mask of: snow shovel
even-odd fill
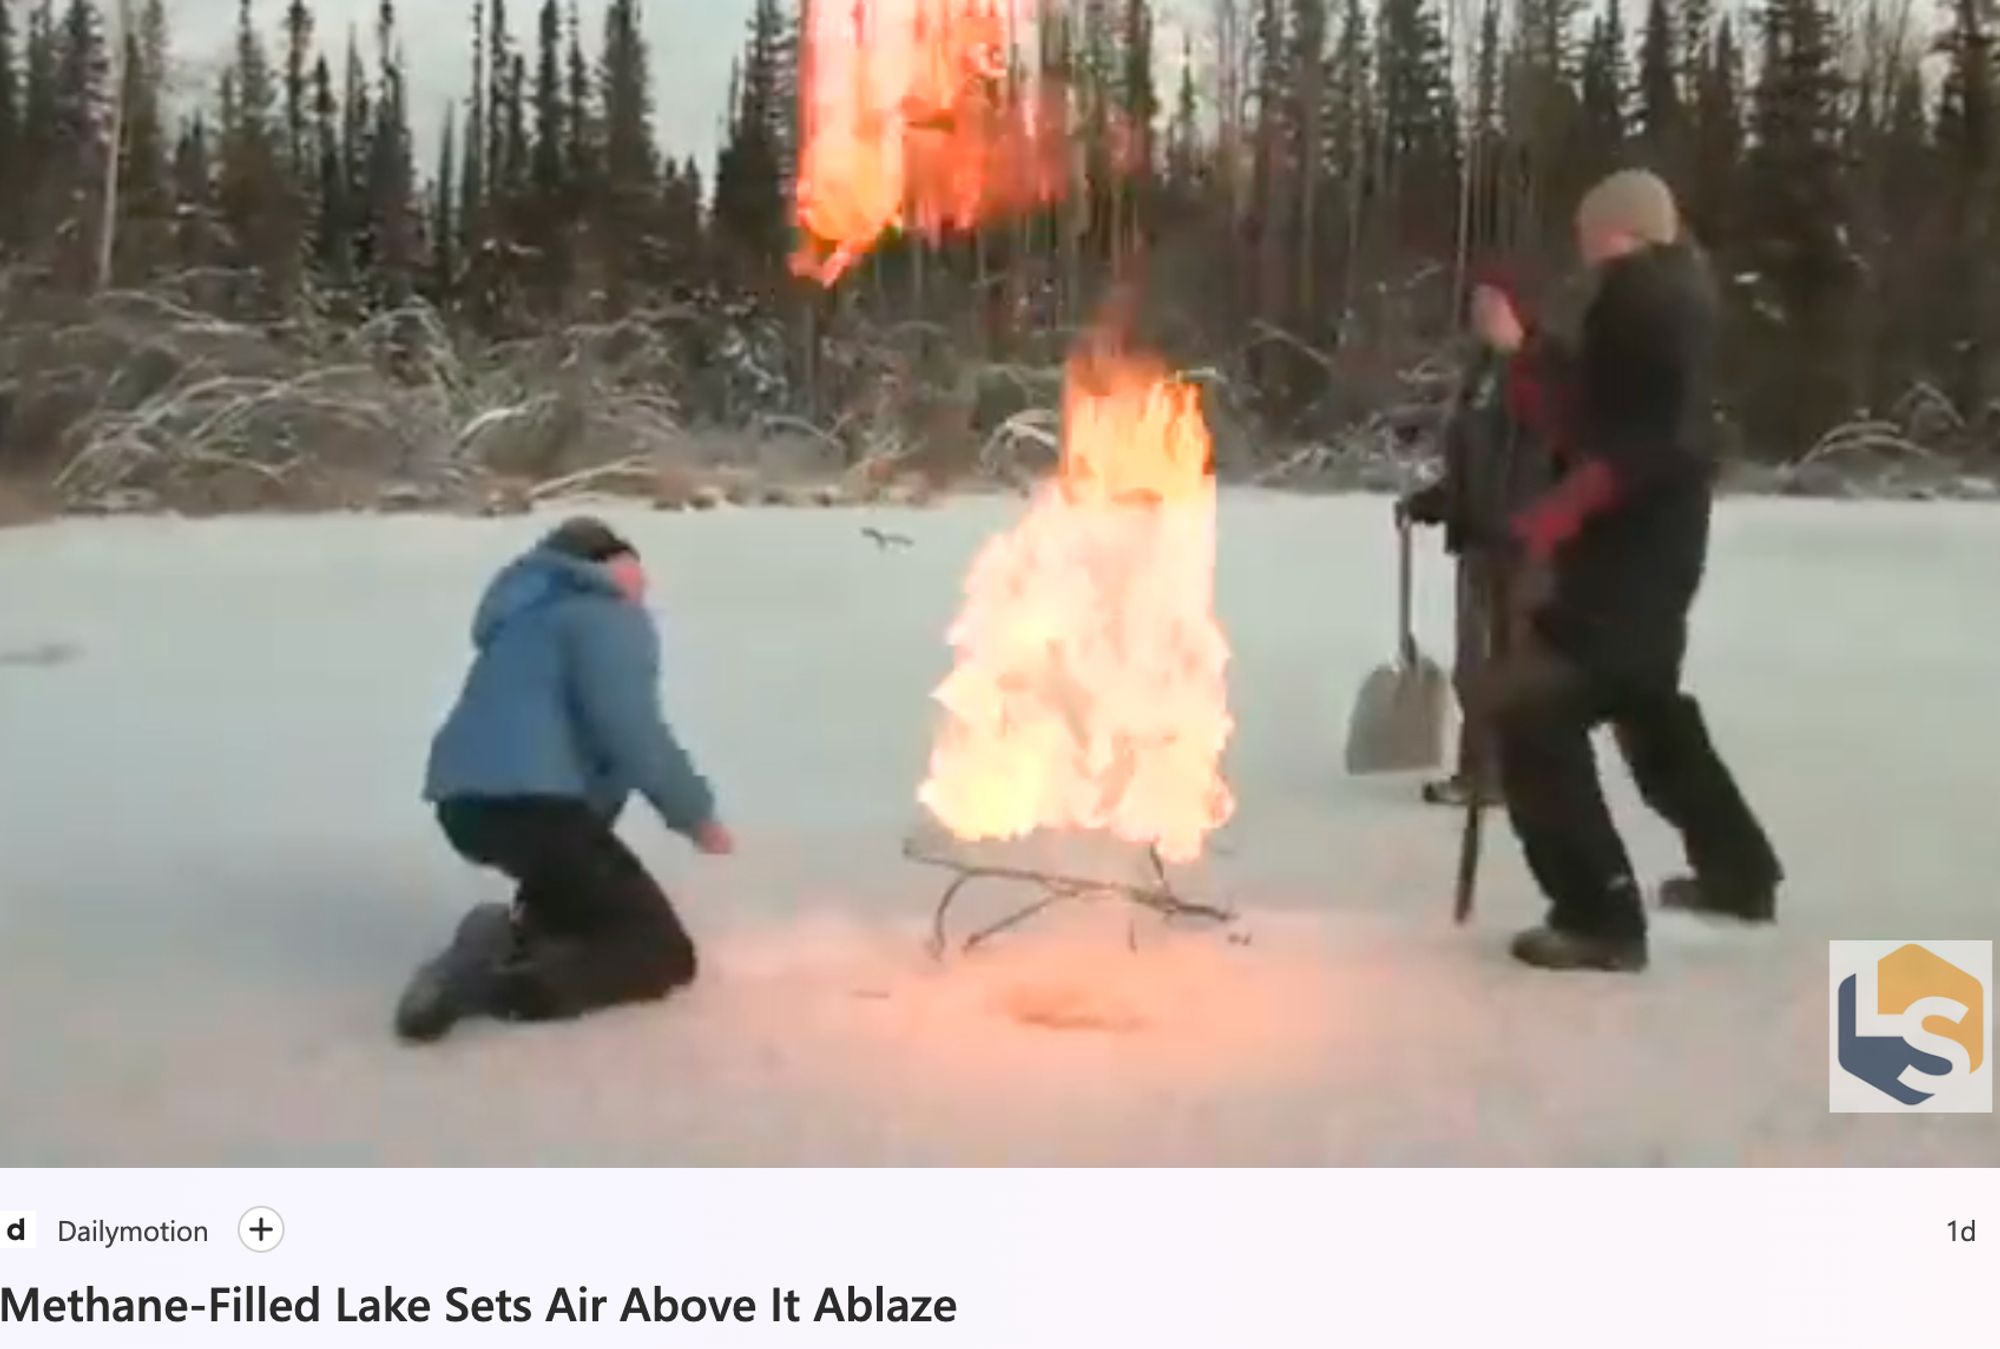
[[[1418,648],[1412,629],[1412,523],[1399,515],[1399,598],[1398,605],[1399,643],[1397,659],[1374,670],[1364,682],[1350,719],[1345,762],[1350,775],[1368,775],[1411,772],[1437,768],[1443,762],[1448,686],[1447,674]]]

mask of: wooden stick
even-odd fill
[[[1182,899],[1173,892],[1157,849],[1148,848],[1148,857],[1158,881],[1154,886],[1062,875],[1028,868],[973,863],[922,852],[907,841],[903,849],[906,859],[955,873],[934,911],[930,947],[933,957],[941,960],[949,942],[945,924],[952,903],[967,886],[976,881],[1008,881],[1036,886],[1043,892],[1039,899],[966,938],[960,949],[967,954],[991,938],[1017,927],[1059,903],[1113,897],[1152,911],[1166,919],[1193,918],[1225,925],[1234,923],[1237,915],[1219,908]]]

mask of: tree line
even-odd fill
[[[1619,0],[1228,0],[1163,29],[1155,0],[1039,0],[1038,21],[993,81],[1063,87],[1071,190],[1047,210],[952,239],[895,241],[826,296],[790,276],[789,180],[798,145],[799,16],[788,0],[757,0],[730,81],[721,150],[705,165],[661,142],[652,110],[656,66],[639,0],[613,0],[587,24],[573,0],[471,0],[463,92],[449,103],[435,145],[414,144],[405,48],[394,0],[382,0],[369,32],[324,33],[310,0],[241,0],[233,52],[207,88],[180,84],[165,0],[0,0],[0,255],[56,292],[145,287],[175,276],[238,316],[361,315],[424,300],[470,336],[496,339],[678,303],[743,302],[797,322],[800,386],[811,399],[819,351],[842,334],[923,320],[981,359],[1008,360],[1085,321],[1109,284],[1142,273],[1173,340],[1204,361],[1227,355],[1274,423],[1361,411],[1407,360],[1451,330],[1472,264],[1501,255],[1552,286],[1569,253],[1569,210],[1589,181],[1624,164],[1653,166],[1675,184],[1726,292],[1732,360],[1725,398],[1752,444],[1793,454],[1823,428],[1930,382],[1972,415],[2000,394],[2000,51],[1993,0],[1953,0],[1935,12],[1901,0],[1765,0],[1719,12],[1711,0],[1647,0],[1636,24]]]

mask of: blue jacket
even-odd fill
[[[537,548],[507,566],[491,582],[478,607],[472,630],[477,654],[456,704],[433,740],[426,777],[425,799],[549,796],[582,799],[610,820],[634,790],[644,795],[671,829],[689,835],[715,816],[712,792],[664,721],[658,695],[659,645],[650,614],[625,597],[602,568],[563,554]]]

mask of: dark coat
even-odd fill
[[[1551,479],[1550,427],[1542,420],[1547,380],[1541,369],[1548,359],[1537,340],[1531,344],[1514,357],[1503,357],[1482,348],[1470,361],[1461,389],[1443,430],[1441,478],[1409,497],[1408,508],[1413,520],[1444,526],[1447,551],[1469,562],[1495,556],[1513,517],[1547,488]]]
[[[1711,400],[1719,305],[1706,263],[1692,246],[1647,248],[1607,265],[1584,317],[1575,371],[1573,445],[1564,480],[1525,517],[1529,534],[1541,533],[1553,562],[1552,597],[1537,617],[1537,627],[1552,648],[1609,677],[1651,685],[1678,682],[1686,649],[1688,617],[1705,569],[1715,473]]]

